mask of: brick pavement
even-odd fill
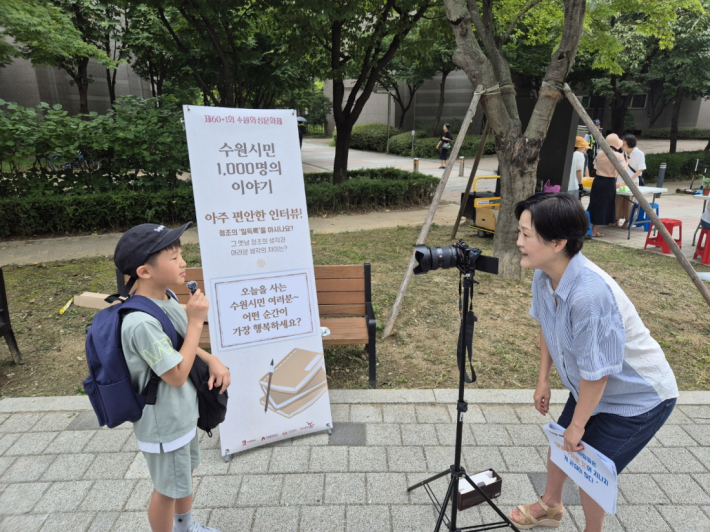
[[[203,462],[195,472],[194,517],[225,532],[275,530],[311,532],[432,531],[436,516],[424,489],[407,492],[407,487],[449,467],[454,459],[456,390],[331,390],[334,435],[322,433],[269,445],[234,455],[227,464],[220,455],[218,439],[202,437]],[[99,429],[85,397],[3,399],[0,403],[0,529],[4,531],[149,531],[146,508],[152,488],[145,464],[129,426],[112,429]],[[683,392],[677,408],[666,426],[620,477],[619,502],[617,516],[607,516],[605,532],[701,532],[710,531],[710,392]],[[507,513],[514,505],[533,501],[544,487],[547,446],[541,427],[547,421],[530,406],[531,390],[466,390],[470,406],[465,418],[462,461],[469,473],[493,467],[503,478],[502,494],[495,502]],[[568,514],[559,530],[564,532],[584,530],[578,490],[569,482],[563,498]],[[460,513],[460,527],[495,520],[491,510],[478,506]],[[566,396],[565,391],[554,391],[551,410],[558,415]],[[433,492],[442,499],[448,479],[434,481]]]

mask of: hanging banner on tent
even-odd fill
[[[292,110],[260,110],[183,106],[191,170],[205,289],[210,305],[208,321],[212,353],[231,369],[232,379],[227,417],[220,427],[221,454],[226,455],[283,439],[329,429],[332,424],[321,336],[296,116]]]

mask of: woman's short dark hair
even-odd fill
[[[622,141],[626,142],[629,148],[635,148],[637,144],[637,140],[635,136],[632,134],[626,134],[622,137]]]
[[[534,195],[516,204],[515,209],[515,215],[518,220],[525,210],[530,211],[532,223],[536,231],[545,242],[552,242],[567,239],[564,253],[570,259],[582,249],[589,222],[585,211],[579,200],[566,193],[544,193]]]

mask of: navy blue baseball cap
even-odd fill
[[[193,225],[191,221],[175,229],[169,229],[163,225],[147,223],[136,226],[130,229],[121,237],[116,246],[114,254],[114,263],[120,272],[133,278],[137,278],[137,268],[145,264],[150,255],[166,248],[179,239],[186,230]]]

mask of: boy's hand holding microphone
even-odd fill
[[[194,320],[198,320],[202,323],[207,320],[209,304],[208,301],[204,295],[199,289],[196,281],[188,281],[187,286],[191,294],[191,297],[186,306],[186,313],[188,317],[188,321]]]

